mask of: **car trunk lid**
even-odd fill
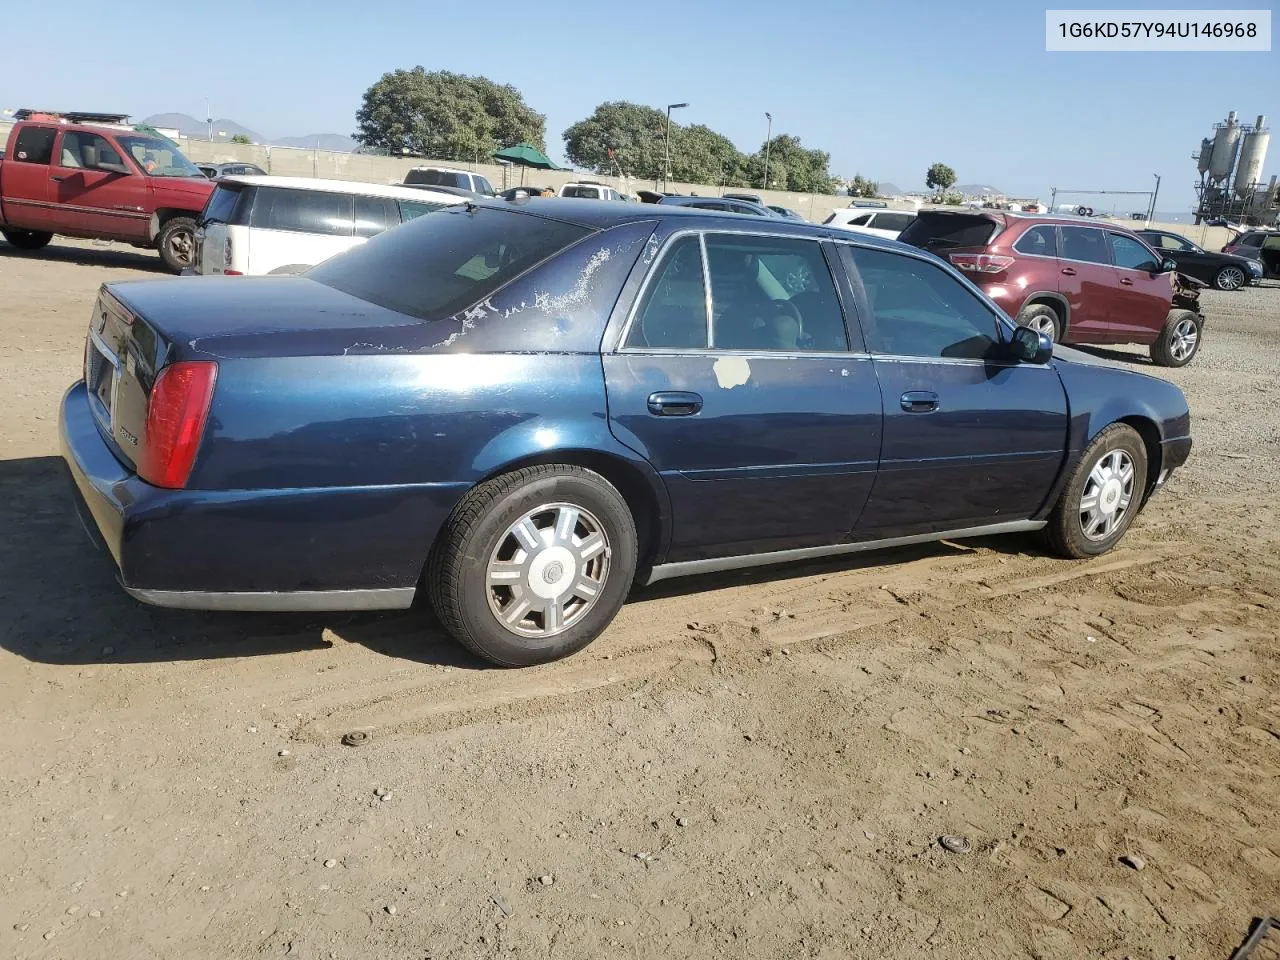
[[[952,253],[973,253],[982,251],[1007,226],[1003,215],[988,211],[927,211],[920,212],[899,236],[899,240],[946,258]]]

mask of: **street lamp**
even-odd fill
[[[771,113],[767,112],[765,113],[768,123],[766,141],[766,155],[764,169],[764,178],[763,189],[768,189],[768,175],[771,140],[771,124],[772,120]]]
[[[664,148],[665,158],[663,188],[664,192],[668,189],[669,183],[671,161],[670,148],[670,135],[671,113],[672,109],[677,109],[684,108],[690,105],[686,102],[667,105],[666,120],[666,131],[664,141]]]

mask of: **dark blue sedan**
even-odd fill
[[[949,538],[1042,530],[1057,553],[1078,559],[1107,552],[1190,450],[1188,403],[1173,384],[1091,360],[1014,324],[952,267],[914,247],[812,226],[672,207],[554,200],[468,203],[390,231],[297,277],[200,278],[105,284],[93,312],[82,379],[67,392],[60,411],[63,449],[78,495],[132,596],[154,605],[225,610],[405,609],[423,590],[448,629],[469,648],[501,665],[526,665],[577,652],[609,625],[634,583]]]

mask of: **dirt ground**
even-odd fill
[[[124,595],[76,522],[58,450],[55,413],[61,392],[78,376],[90,303],[100,281],[158,275],[156,258],[82,243],[22,256],[0,243],[0,747],[0,956],[20,958],[596,958],[606,956],[776,958],[1227,958],[1257,916],[1280,911],[1280,541],[1276,521],[1280,449],[1280,287],[1205,296],[1209,322],[1203,351],[1189,368],[1168,374],[1192,400],[1194,454],[1112,555],[1079,564],[1046,557],[1031,539],[945,544],[882,555],[664,584],[636,595],[602,639],[570,661],[518,672],[483,669],[419,614],[304,617],[188,614],[144,608]],[[966,836],[970,853],[944,851],[941,835]],[[369,731],[366,746],[343,746],[344,732]],[[1123,357],[1150,372],[1142,350]]]

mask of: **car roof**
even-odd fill
[[[679,204],[624,204],[610,201],[564,198],[551,198],[512,201],[485,198],[473,202],[476,207],[509,210],[514,206],[524,213],[602,230],[629,223],[675,220],[687,221],[689,229],[722,227],[739,229],[751,224],[758,231],[770,234],[826,239],[908,253],[941,262],[938,258],[916,246],[868,234],[858,234],[782,217],[764,217],[691,207]]]
[[[447,203],[458,203],[462,201],[459,195],[435,190],[367,182],[338,180],[318,178],[264,176],[256,175],[234,175],[225,178],[220,182],[327,192],[422,201],[427,198]]]
[[[1101,229],[1111,229],[1134,234],[1136,230],[1123,221],[1114,221],[1104,217],[1091,217],[1068,214],[1043,214],[1001,210],[924,207],[916,215],[929,214],[982,217],[994,220],[1003,219],[1009,223],[1020,221],[1031,223],[1056,224],[1079,226],[1090,226]]]
[[[417,171],[432,171],[471,175],[472,171],[459,168],[440,166],[416,166],[410,169]]]

